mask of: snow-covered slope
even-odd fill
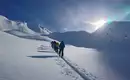
[[[79,80],[83,80],[80,76],[69,67],[63,60],[59,58],[55,52],[51,49],[50,44],[49,42],[43,41],[38,41],[26,39],[21,38],[8,34],[4,32],[0,32],[0,68],[0,80],[74,80],[78,79]],[[37,51],[37,49],[41,44],[44,45],[45,49],[40,52]],[[71,74],[71,76],[66,76],[69,74]],[[62,63],[57,62],[60,60]],[[65,67],[64,69],[62,68]]]
[[[0,80],[128,80],[130,79],[129,74],[129,54],[126,56],[123,55],[127,53],[120,54],[123,52],[114,53],[111,51],[104,52],[100,52],[95,49],[91,49],[75,47],[70,45],[66,45],[65,52],[65,59],[78,70],[82,73],[84,73],[85,76],[89,78],[90,79],[84,79],[79,76],[69,65],[65,63],[65,61],[58,57],[58,55],[51,49],[50,44],[49,42],[43,41],[38,41],[27,39],[20,38],[6,33],[4,32],[0,32],[0,37],[1,35],[0,42]],[[37,52],[37,48],[41,45],[43,45],[43,49]]]
[[[130,59],[129,57],[130,55],[128,51],[117,50],[113,51],[109,50],[99,51],[95,49],[91,48],[75,47],[70,45],[65,48],[65,56],[71,60],[71,62],[75,62],[78,67],[83,68],[85,68],[80,71],[85,72],[87,71],[88,74],[92,74],[89,76],[96,76],[98,80],[130,80],[130,75],[129,77],[130,71],[130,67],[129,69],[130,63]]]
[[[35,32],[28,28],[27,23],[23,22],[15,21],[10,20],[5,17],[1,15],[0,16],[0,31],[7,31],[16,30],[24,33],[31,34],[35,34]]]

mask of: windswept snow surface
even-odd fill
[[[46,36],[41,36],[37,34],[28,34],[15,30],[12,30],[8,31],[4,31],[10,34],[14,35],[18,37],[29,39],[36,40],[46,41],[50,42],[54,39],[52,39]]]
[[[57,54],[49,47],[50,43],[45,41],[39,41],[27,39],[17,37],[13,35],[8,34],[4,32],[0,32],[0,37],[1,35],[0,42],[0,80],[83,80],[80,76],[67,65],[61,58],[57,57]],[[46,47],[45,49],[41,51],[37,51],[37,49],[41,44],[45,47]],[[67,76],[68,75],[70,76]]]
[[[78,69],[83,73],[90,78],[92,78],[94,80],[128,80],[126,79],[120,75],[108,65],[104,64],[104,60],[103,62],[104,59],[102,59],[103,57],[102,58],[102,53],[96,50],[97,49],[86,48],[80,47],[76,47],[69,45],[65,48],[65,56],[71,61],[69,61],[72,65],[76,65],[74,66],[78,68],[76,69]]]

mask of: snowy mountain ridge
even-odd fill
[[[29,29],[26,22],[14,21],[10,20],[5,17],[1,15],[0,16],[0,31],[5,31],[16,30],[24,33],[31,34],[36,34],[36,32],[32,31],[34,30]]]
[[[48,35],[53,32],[51,32],[51,31],[39,24],[38,26],[40,30],[41,35]]]
[[[46,36],[40,36],[42,35],[32,30],[28,27],[26,22],[14,21],[10,20],[5,17],[1,15],[0,16],[0,31],[8,33],[22,38],[30,39],[39,40],[49,41],[53,40],[51,39]],[[44,29],[44,32],[46,31],[47,32],[47,28],[45,31]],[[49,31],[48,29],[48,34],[49,33],[51,33]],[[47,33],[46,33],[42,33],[46,35]]]

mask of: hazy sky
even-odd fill
[[[100,19],[113,20],[128,20],[130,19],[129,15],[130,9],[130,0],[0,0],[0,15],[3,15],[10,19],[15,20],[25,21],[33,27],[36,27],[36,24],[40,24],[39,23],[52,30],[58,31],[75,30],[85,30],[89,32],[93,31],[93,27],[86,23],[87,22],[92,22],[96,21]]]

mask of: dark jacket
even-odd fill
[[[63,41],[62,41],[59,46],[61,49],[65,48],[65,45]]]

